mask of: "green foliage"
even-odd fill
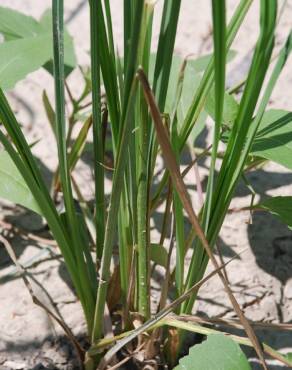
[[[290,353],[285,354],[285,356],[290,363],[292,364],[292,352],[288,352]]]
[[[256,156],[275,162],[289,169],[292,169],[292,113],[287,111],[274,109],[265,112],[261,121],[252,149],[251,153]]]
[[[190,58],[189,62],[194,70],[197,72],[204,72],[208,65],[212,60],[213,56],[212,54],[208,54],[210,55],[205,55],[197,58],[195,59]],[[237,54],[235,50],[229,50],[228,54],[227,52],[226,62],[229,62],[233,60],[236,55]]]
[[[46,91],[44,89],[42,97],[44,107],[48,121],[54,134],[56,134],[55,130],[56,130],[55,116],[55,112],[54,111],[47,95]]]
[[[62,253],[74,286],[83,308],[93,349],[102,343],[105,309],[110,300],[118,304],[122,324],[115,328],[131,328],[136,324],[130,312],[137,312],[148,329],[151,325],[152,308],[150,281],[154,267],[158,264],[166,269],[160,297],[158,320],[173,309],[165,308],[166,302],[176,294],[176,312],[186,314],[192,313],[196,294],[183,294],[200,284],[238,182],[244,174],[247,162],[254,156],[274,161],[291,169],[291,113],[277,110],[265,111],[271,94],[291,50],[291,34],[280,52],[271,75],[269,71],[276,27],[276,4],[274,0],[261,1],[260,14],[260,32],[242,95],[236,98],[225,90],[226,63],[234,56],[231,46],[251,4],[252,0],[241,0],[227,26],[226,21],[225,2],[212,1],[214,53],[185,61],[173,54],[181,0],[164,0],[157,52],[151,53],[152,28],[155,6],[153,1],[124,1],[124,59],[115,54],[115,41],[113,36],[110,1],[90,1],[91,72],[81,69],[84,85],[79,97],[75,98],[69,94],[72,112],[67,120],[65,113],[65,78],[76,64],[72,40],[64,28],[63,0],[54,0],[52,14],[45,12],[40,21],[5,8],[0,8],[0,31],[6,40],[0,45],[0,119],[6,132],[0,130],[0,139],[5,149],[0,155],[1,175],[0,196],[38,212],[45,218]],[[43,102],[48,119],[56,138],[58,150],[58,168],[55,175],[52,193],[61,191],[64,199],[65,211],[59,214],[21,129],[2,90],[13,87],[16,82],[42,66],[55,76],[55,105],[53,106],[44,91]],[[202,153],[211,157],[204,202],[198,217],[194,213],[181,177],[179,166],[182,151],[188,146],[193,154],[195,141],[204,128],[208,114],[213,122],[213,144]],[[190,350],[190,355],[182,359],[177,369],[250,369],[249,364],[238,346],[227,336],[211,335],[206,341]],[[93,208],[84,200],[83,192],[74,181],[74,169],[86,145],[92,151],[95,195]],[[268,210],[276,215],[291,227],[291,197],[276,197],[262,202],[258,207]],[[152,214],[160,203],[165,203],[160,242],[152,243],[151,223]],[[263,362],[262,350],[248,322],[240,316],[252,344]],[[109,167],[112,167],[112,185],[110,197],[106,199],[104,186]],[[161,149],[167,166],[158,177],[156,165]],[[184,204],[194,229],[186,236]],[[72,143],[72,131],[77,120],[83,124],[76,138]],[[186,251],[194,239],[196,244],[191,250],[191,263],[186,267]],[[155,334],[141,337],[147,349],[150,341],[158,338]],[[170,251],[163,246],[169,231],[171,235]],[[108,299],[111,286],[119,286],[113,299]],[[219,141],[223,138],[226,145],[222,153],[218,154]],[[176,267],[172,268],[170,252],[175,249]],[[93,131],[93,145],[86,143],[91,127]],[[162,343],[169,341],[164,330],[159,337]],[[91,359],[98,366],[98,356],[92,355]],[[108,168],[106,162],[106,153],[112,162]],[[184,340],[180,330],[178,344]],[[80,207],[76,208],[76,200],[72,197],[77,197]],[[238,314],[236,301],[231,299]],[[106,97],[100,95],[103,87]],[[270,75],[266,85],[263,80]],[[91,102],[84,101],[91,95]],[[111,313],[117,309],[110,306]]]
[[[0,10],[0,32],[4,37],[6,41],[21,38],[33,37],[40,33],[40,25],[33,17],[25,15],[15,10],[9,8],[1,7]]]
[[[28,74],[36,70],[46,63],[51,57],[51,46],[50,48],[51,36],[48,34],[38,34],[37,36],[9,41],[0,45],[0,58],[1,62],[0,69],[1,73],[0,76],[1,86],[5,89],[11,89],[18,81],[22,79]],[[44,46],[48,44],[48,48]]]
[[[52,71],[52,59],[53,55],[52,44],[52,20],[50,11],[46,11],[39,22],[31,17],[10,9],[0,7],[0,34],[1,32],[6,40],[0,44],[0,84],[2,89],[12,89],[16,83],[26,77],[26,75],[38,69],[46,64],[48,70]],[[72,39],[66,32],[65,41],[65,64],[68,68],[68,72],[75,67],[76,63]]]
[[[261,208],[268,211],[277,217],[291,229],[292,229],[292,197],[290,196],[278,196],[267,199],[259,204],[254,206],[256,208]]]
[[[196,345],[190,349],[189,354],[181,359],[180,359],[178,367],[177,365],[174,370],[214,370],[212,369],[221,370],[250,370],[251,368],[246,358],[239,345],[232,340],[232,339],[220,334],[214,334],[208,336],[206,340],[202,344]]]
[[[1,178],[0,185],[0,198],[8,200],[14,203],[19,204],[33,211],[42,215],[40,208],[33,195],[22,176],[7,152],[2,150],[0,153],[0,174]]]
[[[239,105],[238,104],[234,97],[227,92],[225,92],[224,98],[224,102],[222,119],[222,123],[223,123],[228,126],[231,126],[234,122],[237,116],[238,112]],[[210,116],[214,119],[215,117],[215,99],[214,90],[212,90],[208,99],[207,100],[206,105],[206,109]]]
[[[165,268],[167,267],[168,255],[166,248],[159,244],[157,244],[151,243],[149,247],[149,251],[150,259],[157,264],[164,267]]]

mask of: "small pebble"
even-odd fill
[[[20,363],[12,361],[7,361],[4,363],[4,367],[5,366],[11,369],[12,370],[20,370],[24,369],[27,365],[24,363]]]
[[[284,297],[287,299],[292,299],[292,278],[290,278],[286,283],[285,287],[284,288]]]

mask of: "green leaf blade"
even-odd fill
[[[53,75],[52,60],[53,56],[52,41],[52,18],[49,10],[45,12],[39,23],[33,18],[7,8],[0,8],[0,33],[4,35],[5,41],[0,44],[0,85],[3,90],[7,90],[13,88],[17,82],[25,78],[28,74],[33,72],[43,66]],[[64,59],[66,76],[76,67],[76,58],[72,38],[65,29],[64,38]]]
[[[258,207],[268,211],[272,214],[274,215],[287,225],[291,230],[292,228],[292,196],[276,196],[278,197],[273,197],[266,200],[260,203],[260,204],[254,207],[258,208]]]
[[[5,42],[0,45],[0,85],[2,89],[12,89],[16,83],[30,73],[36,70],[51,58],[51,36],[48,34],[43,34],[35,37],[31,37],[23,39],[19,39]]]
[[[151,243],[149,247],[149,251],[150,259],[155,263],[165,268],[167,267],[168,258],[168,254],[167,250],[163,246],[159,244]]]
[[[206,54],[208,55],[204,55],[195,59],[190,59],[189,62],[192,67],[197,72],[204,72],[208,65],[212,60],[212,54]],[[236,55],[237,54],[235,50],[229,50],[226,57],[226,62],[229,62],[233,60]]]
[[[5,40],[12,40],[18,38],[35,37],[40,31],[40,27],[37,21],[32,17],[12,9],[4,7],[0,7],[0,33],[4,36]]]
[[[42,213],[32,193],[28,187],[25,181],[12,160],[9,155],[6,151],[1,151],[0,154],[0,197],[4,199],[23,206],[41,215]]]
[[[244,354],[240,348],[240,346],[231,339],[222,334],[213,334],[208,336],[207,340],[202,343],[203,344],[196,345],[190,349],[189,355],[182,358],[175,370],[215,370],[252,370]]]
[[[289,169],[292,169],[292,113],[284,110],[270,110],[265,113],[261,122],[259,128],[252,150],[252,154],[275,162]]]
[[[222,118],[222,122],[228,126],[232,125],[236,118],[237,117],[239,105],[232,95],[231,95],[226,92],[225,92],[224,96],[224,100]],[[214,89],[212,89],[206,101],[206,106],[205,108],[209,115],[214,119],[215,119],[215,102]]]

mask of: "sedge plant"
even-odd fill
[[[233,43],[253,0],[241,0],[227,25],[225,1],[212,0],[212,15],[214,52],[206,57],[200,70],[196,70],[196,60],[181,60],[173,54],[181,5],[181,0],[164,0],[157,50],[152,52],[152,30],[156,2],[149,0],[123,1],[124,48],[122,58],[116,51],[110,1],[89,0],[91,75],[79,100],[72,99],[74,113],[79,110],[83,99],[91,93],[91,112],[73,144],[69,146],[74,116],[68,121],[65,112],[67,82],[64,67],[64,0],[52,0],[52,15],[55,103],[52,107],[44,93],[43,99],[56,139],[58,150],[58,167],[54,184],[62,193],[65,211],[60,215],[54,199],[43,178],[29,145],[2,89],[0,91],[0,119],[5,129],[0,131],[0,140],[38,206],[38,212],[46,221],[63,257],[84,312],[90,349],[81,356],[86,369],[106,368],[116,353],[131,341],[143,351],[143,360],[135,362],[141,367],[150,360],[156,359],[157,364],[175,365],[183,344],[186,330],[211,335],[214,331],[180,321],[181,317],[192,313],[198,289],[203,282],[207,265],[210,259],[223,282],[229,298],[247,334],[248,339],[233,337],[238,343],[254,346],[265,369],[264,352],[288,365],[288,360],[266,345],[262,346],[241,311],[213,253],[214,248],[236,187],[245,172],[269,159],[254,150],[272,91],[291,51],[291,35],[271,66],[277,20],[277,0],[260,0],[260,31],[241,96],[235,95],[236,89],[228,92],[226,84],[226,66]],[[199,155],[211,157],[207,184],[199,213],[195,213],[191,205],[179,164],[184,150],[194,150],[195,140],[204,127],[207,115],[213,119],[211,144]],[[76,164],[82,154],[91,126],[93,134],[94,211],[85,204],[80,213],[76,210],[75,199],[83,200],[82,192],[76,184],[72,175]],[[157,265],[161,265],[166,273],[159,304],[155,306],[151,299],[151,278]],[[105,162],[106,137],[110,137],[113,159],[113,172],[110,199],[106,198],[105,179],[108,170]],[[151,219],[159,204],[165,204],[160,241],[153,244],[151,232]],[[119,325],[113,327],[115,338],[105,338],[105,314],[108,310],[112,314],[119,312]],[[225,110],[229,103],[236,108],[232,120],[226,124]],[[157,166],[162,154],[165,162],[161,175],[157,176]],[[188,214],[191,232],[186,234],[184,211]],[[186,255],[189,247],[193,255],[186,269]],[[109,286],[120,287],[112,300]],[[166,319],[169,312],[175,312],[177,319]],[[166,249],[166,234],[170,232],[170,246]],[[269,133],[279,126],[271,121]],[[220,141],[225,147],[223,153],[218,151]],[[176,261],[172,263],[172,253],[175,249]],[[248,368],[243,359],[240,369]],[[118,344],[105,353],[119,339]],[[271,205],[261,207],[273,210]],[[141,335],[150,330],[150,336]],[[113,258],[114,251],[118,258]]]

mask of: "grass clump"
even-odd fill
[[[260,32],[240,98],[226,89],[226,66],[231,47],[252,2],[248,0],[240,1],[230,21],[227,25],[225,2],[212,1],[212,15],[214,52],[200,62],[203,66],[200,75],[194,71],[200,60],[181,60],[173,54],[181,5],[181,0],[164,0],[158,45],[155,54],[151,52],[152,30],[156,2],[139,0],[134,1],[124,0],[124,47],[123,58],[117,55],[113,33],[110,1],[89,0],[90,17],[91,65],[89,73],[82,69],[85,86],[78,100],[69,95],[74,110],[68,121],[65,114],[66,66],[66,49],[69,45],[63,23],[63,0],[52,0],[53,75],[55,86],[55,104],[53,108],[45,92],[42,99],[56,138],[58,150],[58,166],[51,191],[46,186],[30,147],[2,90],[0,90],[0,118],[5,130],[0,131],[1,142],[37,205],[60,249],[82,307],[87,325],[90,348],[86,353],[79,350],[80,357],[86,369],[106,368],[119,350],[133,340],[136,351],[143,347],[143,359],[136,365],[142,367],[155,358],[156,366],[167,364],[171,367],[176,363],[184,342],[185,330],[211,335],[214,331],[181,320],[192,312],[198,289],[209,276],[204,278],[207,265],[211,259],[215,273],[219,275],[248,338],[231,337],[238,343],[254,346],[264,368],[266,368],[264,352],[287,364],[288,360],[266,345],[262,347],[234,297],[220,265],[214,256],[213,251],[237,184],[247,171],[263,163],[266,157],[257,150],[257,158],[252,154],[262,120],[270,114],[266,109],[274,86],[291,50],[291,34],[280,52],[270,74],[277,18],[277,0],[260,0]],[[203,151],[202,156],[210,156],[211,160],[205,195],[201,194],[201,209],[197,215],[194,211],[179,167],[183,150],[189,149],[193,152],[196,139],[202,130],[207,114],[214,120],[212,144]],[[95,194],[93,211],[85,201],[74,179],[73,170],[82,153],[91,127],[93,132],[93,145]],[[163,266],[165,274],[158,308],[151,301],[151,277],[157,263]],[[160,242],[152,243],[150,221],[153,213],[161,203],[165,204]],[[113,327],[116,337],[105,338],[104,326],[105,312],[108,308],[112,314],[120,312],[118,327]],[[109,145],[111,149],[113,173],[110,200],[105,196],[106,149]],[[88,96],[91,96],[90,111],[76,139],[72,141],[72,130]],[[57,210],[55,200],[58,190],[62,193],[65,210],[61,215]],[[161,153],[166,164],[161,177],[157,177],[156,166]],[[112,302],[109,296],[109,285],[120,287],[120,291]],[[227,340],[225,348],[235,354],[241,350]],[[186,267],[186,251],[192,247],[191,263]],[[192,228],[190,234],[186,233],[184,211]],[[244,355],[240,354],[240,369],[248,368]],[[166,233],[171,231],[170,248],[166,248]],[[170,262],[173,250],[177,253],[175,266]],[[76,210],[75,197],[82,204],[81,212]],[[117,240],[118,258],[112,259]],[[221,141],[225,146],[223,153],[217,152]],[[166,318],[171,311],[177,314],[175,318]],[[278,129],[272,121],[269,130]],[[27,201],[17,201],[29,207]],[[20,22],[29,22],[25,17]],[[269,149],[267,140],[265,152]]]

